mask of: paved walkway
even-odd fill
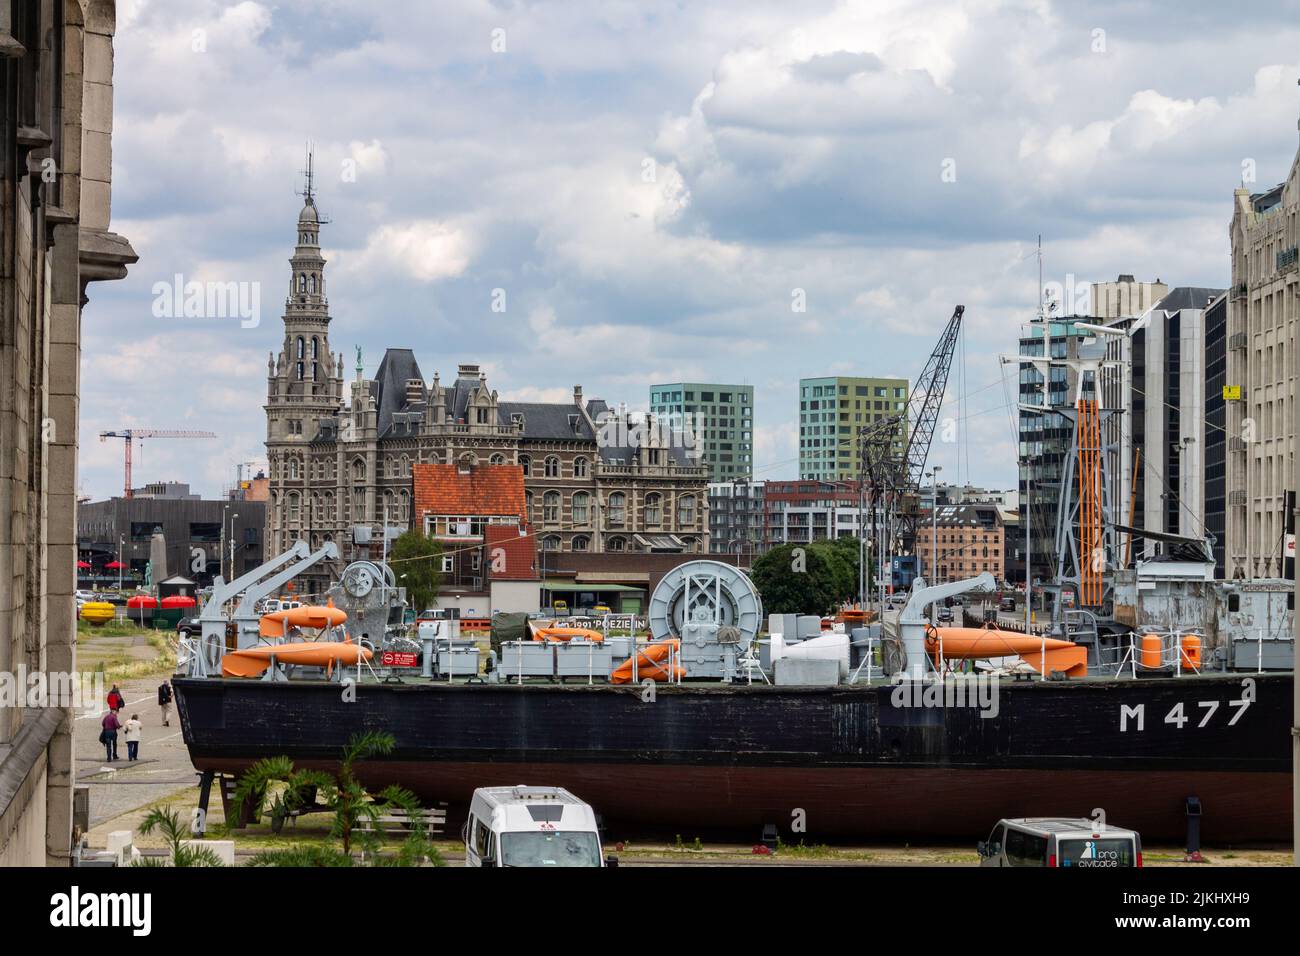
[[[167,677],[161,674],[150,678],[128,680],[120,687],[128,704],[118,716],[124,721],[132,714],[138,714],[143,725],[138,761],[127,761],[127,747],[119,731],[119,761],[107,762],[104,747],[98,741],[104,709],[93,715],[78,715],[74,724],[74,754],[77,783],[90,785],[90,819],[92,830],[99,824],[132,810],[145,806],[180,790],[194,786],[197,778],[183,741],[175,704],[171,708],[171,726],[163,725],[156,695],[158,685]]]

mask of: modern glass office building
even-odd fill
[[[742,385],[693,383],[651,385],[650,394],[650,410],[661,422],[666,421],[675,426],[680,422],[698,434],[703,461],[710,466],[710,482],[718,482],[751,479],[753,474],[754,391],[752,386]]]

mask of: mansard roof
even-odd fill
[[[382,438],[390,432],[394,414],[399,412],[422,411],[427,400],[427,389],[412,349],[389,348],[385,352],[375,376],[374,385],[378,418],[377,423],[378,435]],[[406,388],[408,380],[420,380],[422,402],[417,406],[408,401]]]
[[[567,440],[595,441],[596,435],[576,404],[545,403],[499,402],[499,423],[507,426],[512,424],[514,415],[522,415],[524,423],[523,439],[558,441]]]

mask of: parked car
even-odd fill
[[[1138,832],[1082,818],[1015,818],[1000,820],[993,829],[988,840],[980,842],[977,847],[982,866],[999,867],[1044,867],[1123,868],[1142,866],[1141,840]]]
[[[938,609],[937,616],[937,621],[943,623],[949,623],[953,621],[954,617],[953,610],[949,607],[942,607]]]
[[[1000,600],[999,607],[999,611],[1016,611],[1016,600],[1012,597],[1005,597]]]
[[[179,620],[176,627],[178,637],[196,637],[200,635],[201,631],[200,619],[197,617],[187,617]]]

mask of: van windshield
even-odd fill
[[[1061,840],[1059,845],[1061,867],[1094,867],[1098,868],[1135,867],[1134,843],[1131,838],[1113,838],[1111,839],[1095,839]]]
[[[600,867],[600,853],[596,834],[585,832],[540,831],[508,833],[501,835],[501,857],[503,866],[528,867]]]

